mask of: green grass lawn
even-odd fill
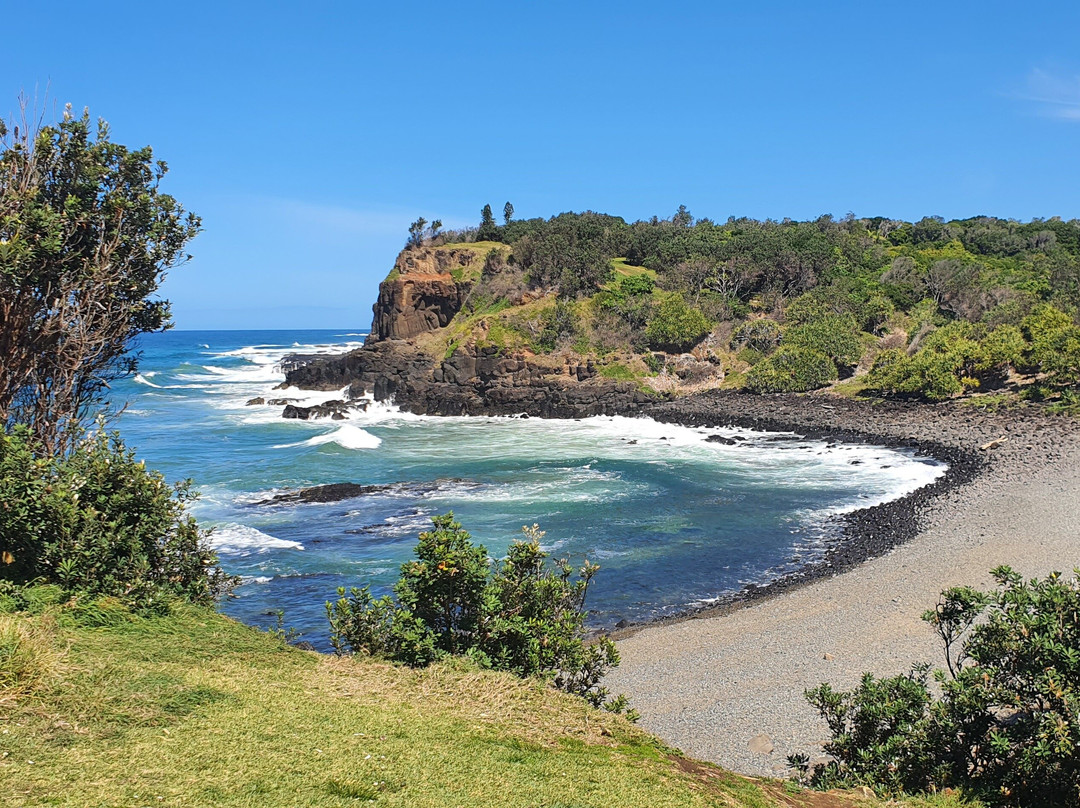
[[[74,610],[53,605],[38,613],[0,614],[0,663],[22,637],[23,680],[0,679],[0,804],[7,806],[341,806],[374,803],[383,806],[740,806],[840,806],[856,804],[849,798],[789,789],[779,783],[751,781],[681,757],[624,719],[589,707],[583,701],[531,682],[456,662],[418,671],[363,659],[337,658],[294,649],[275,636],[248,628],[210,611],[179,606],[168,618],[135,618],[120,608]],[[33,688],[27,688],[27,676],[39,676]]]

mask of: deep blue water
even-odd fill
[[[324,605],[339,586],[371,585],[376,592],[386,591],[432,515],[451,510],[496,559],[526,524],[539,523],[553,552],[578,564],[586,557],[602,565],[590,596],[591,622],[598,626],[656,617],[778,577],[819,551],[827,516],[899,496],[933,479],[944,469],[933,462],[881,447],[837,446],[797,439],[778,441],[760,433],[683,428],[641,419],[593,418],[578,421],[502,418],[431,418],[408,415],[379,404],[345,422],[283,420],[278,407],[245,405],[253,397],[303,397],[314,403],[336,395],[271,389],[284,378],[276,365],[289,352],[339,352],[361,343],[363,331],[178,331],[144,337],[140,375],[115,386],[116,399],[129,403],[117,426],[142,458],[172,479],[192,477],[202,494],[193,512],[208,527],[225,567],[246,581],[222,610],[250,624],[270,625],[277,610],[319,648],[328,644]],[[329,504],[269,505],[256,503],[286,489],[339,481],[367,484],[403,483],[391,492]],[[740,447],[705,442],[708,434],[746,436]]]

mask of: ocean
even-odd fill
[[[493,558],[500,558],[525,525],[540,524],[547,550],[578,565],[586,558],[602,566],[589,593],[589,625],[602,628],[674,614],[782,576],[818,556],[836,527],[829,517],[905,495],[944,474],[944,464],[904,451],[864,445],[841,445],[734,429],[696,429],[625,417],[596,417],[570,421],[516,418],[414,416],[377,402],[345,421],[282,419],[281,406],[247,405],[251,398],[294,398],[307,405],[341,395],[274,389],[284,378],[279,362],[289,353],[337,353],[362,345],[365,331],[174,331],[142,337],[140,374],[114,385],[114,400],[128,406],[115,425],[140,458],[172,480],[191,478],[200,494],[192,513],[208,528],[224,567],[244,581],[220,610],[246,623],[270,627],[281,610],[285,623],[322,650],[329,646],[324,604],[342,587],[370,585],[376,594],[387,593],[433,515],[451,511]],[[275,494],[334,481],[390,486],[374,494],[327,504],[267,503]],[[736,446],[706,441],[710,434],[739,439]]]

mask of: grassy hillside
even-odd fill
[[[620,717],[592,709],[581,700],[532,683],[454,663],[417,671],[365,660],[328,657],[290,647],[277,637],[248,628],[207,610],[181,606],[168,617],[138,618],[108,602],[81,608],[51,606],[0,618],[0,723],[0,803],[5,805],[128,806],[156,805],[340,806],[371,802],[388,806],[815,806],[874,805],[872,801],[784,788],[783,784],[753,782],[680,757]]]

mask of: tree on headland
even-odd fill
[[[169,302],[154,297],[167,269],[186,261],[185,246],[200,230],[200,220],[158,188],[168,166],[154,159],[151,148],[131,149],[111,141],[109,126],[102,120],[93,123],[87,111],[76,117],[68,105],[60,122],[50,125],[0,125],[0,420],[6,429],[25,423],[44,452],[54,454],[69,450],[87,416],[104,403],[109,384],[136,371],[138,358],[131,345],[138,335],[171,327]]]
[[[504,206],[503,213],[504,219],[504,223],[508,225],[513,217],[514,211],[514,207],[511,202],[507,201]]]
[[[427,220],[422,217],[420,217],[409,226],[409,231],[408,246],[413,247],[418,247],[422,245],[427,224]]]
[[[490,204],[485,204],[482,209],[481,214],[481,222],[477,234],[477,241],[495,241],[499,240],[499,229],[494,217]]]

